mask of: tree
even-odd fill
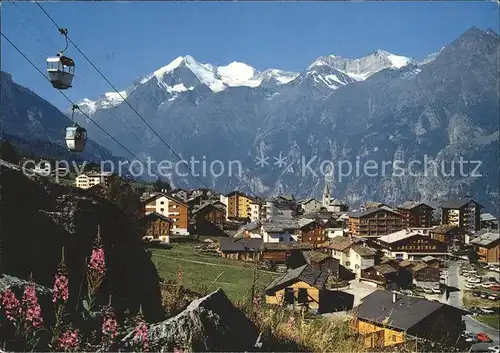
[[[473,264],[477,263],[479,259],[477,252],[474,247],[470,247],[468,255],[470,263]]]
[[[142,205],[140,200],[140,196],[133,187],[129,183],[118,178],[112,178],[107,186],[105,194],[105,198],[116,204],[128,216],[134,219],[136,219],[141,215],[142,211]]]
[[[163,191],[161,190],[166,190],[166,192],[170,192],[171,191],[171,187],[169,183],[161,180],[162,179],[158,179],[153,185],[153,187],[154,191],[159,192]]]
[[[17,164],[20,162],[21,158],[20,154],[18,152],[10,142],[3,140],[0,144],[0,158],[11,163]]]

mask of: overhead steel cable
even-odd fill
[[[151,172],[157,176],[161,180],[163,179],[159,174],[153,171],[149,167],[150,166],[138,157],[109,133],[96,122],[87,114],[80,109],[65,93],[58,89],[58,92],[73,106],[77,106],[79,111],[88,119],[98,127],[102,131],[122,148],[134,158],[140,162],[144,165],[148,165],[148,169]],[[23,58],[31,64],[50,84],[50,79],[25,55],[19,47],[14,44],[3,32],[0,32],[1,35],[10,45],[14,47],[19,54],[23,56]],[[164,179],[168,182],[168,180]]]
[[[108,79],[102,72],[83,52],[77,45],[77,44],[72,41],[70,37],[66,34],[66,38],[100,75],[110,86],[123,100],[158,138],[171,152],[178,160],[188,168],[192,176],[196,178],[205,188],[210,189],[210,187],[200,178],[196,175],[188,164],[156,131],[128,101],[121,93]],[[59,31],[63,30],[45,9],[41,6],[39,2],[35,0],[34,2],[49,19]]]
[[[135,132],[127,128],[127,124],[125,123],[124,119],[119,119],[112,111],[112,109],[108,109],[107,111],[118,124],[124,127],[126,131],[134,137],[139,143],[143,143],[139,137],[135,133]],[[23,12],[21,8],[18,6],[14,0],[10,0],[11,2],[23,16],[27,18],[40,33],[55,47],[57,47],[55,43],[49,38],[45,34],[29,16]],[[45,55],[51,55],[47,52],[46,47],[33,32],[18,16],[18,15],[14,13],[19,22],[35,39],[39,44],[43,51]],[[97,85],[95,83],[91,83],[92,88],[97,88]]]

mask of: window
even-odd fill
[[[392,335],[392,341],[395,342],[396,342],[396,335]]]
[[[164,201],[161,201],[160,204],[163,205],[164,203]]]
[[[160,208],[160,212],[164,212],[164,208]]]

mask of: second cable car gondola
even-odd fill
[[[67,29],[62,29],[62,27],[59,31],[65,38],[65,48],[58,53],[57,56],[47,58],[47,71],[49,79],[55,89],[67,89],[72,87],[72,81],[74,76],[75,68],[75,64],[74,60],[69,57],[64,56],[64,52],[68,47]]]
[[[87,132],[85,128],[81,127],[75,123],[74,126],[68,127],[66,129],[66,134],[65,139],[68,150],[72,152],[80,152],[84,151],[86,143],[87,137]]]
[[[66,145],[69,151],[74,152],[82,152],[85,148],[86,143],[87,139],[87,132],[85,128],[79,126],[74,120],[74,114],[75,110],[79,109],[78,105],[74,104],[72,107],[72,112],[71,119],[74,125],[66,128],[66,133],[65,137]]]

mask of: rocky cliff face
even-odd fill
[[[22,172],[2,163],[0,167],[0,180],[1,194],[0,213],[1,217],[0,230],[1,251],[0,264],[0,273],[26,279],[32,276],[35,282],[48,288],[52,288],[53,280],[64,249],[69,276],[70,301],[68,307],[75,307],[79,292],[86,293],[83,279],[86,269],[86,261],[91,254],[93,243],[99,228],[104,248],[107,268],[107,278],[99,295],[99,302],[106,304],[111,300],[111,304],[119,313],[128,310],[136,313],[141,306],[147,319],[155,322],[164,318],[162,307],[157,273],[148,253],[143,248],[140,237],[133,223],[117,208],[105,200],[91,195],[83,190],[65,187],[51,183],[42,178],[27,178]]]

